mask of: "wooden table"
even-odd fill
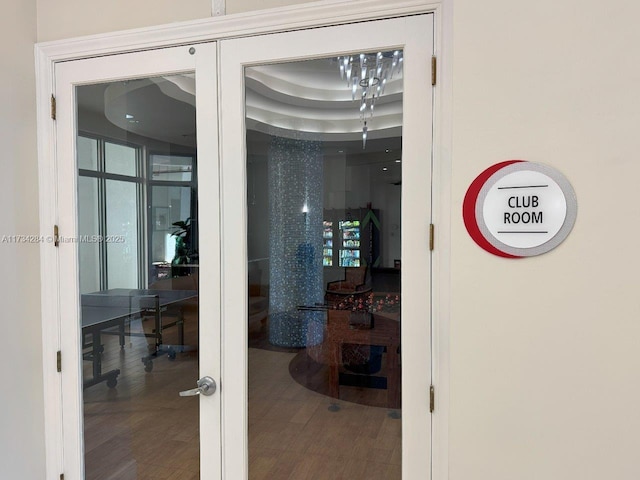
[[[315,346],[311,346],[307,348],[308,355],[317,362],[329,365],[329,393],[332,397],[339,398],[339,368],[342,364],[342,346],[346,344],[386,346],[387,390],[387,407],[392,408],[400,408],[401,400],[401,380],[399,350],[400,344],[400,313],[379,312],[373,314],[373,327],[369,329],[357,329],[350,325],[350,311],[328,309],[327,314],[327,320],[323,343]]]

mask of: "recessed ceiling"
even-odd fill
[[[302,135],[319,141],[340,142],[362,142],[362,125],[359,109],[359,99],[353,100],[351,90],[345,80],[341,78],[336,60],[331,58],[251,67],[245,69],[247,129],[274,135],[298,138]],[[387,84],[384,95],[377,100],[374,115],[368,122],[369,139],[399,137],[401,133],[402,115],[402,75],[398,74]]]
[[[128,133],[164,142],[190,147],[195,147],[196,112],[195,107],[195,83],[192,75],[175,75],[164,77],[148,78],[82,86],[77,88],[78,115],[93,116],[94,122],[87,121],[84,123],[100,125],[98,118]],[[107,132],[107,126],[103,125]]]
[[[267,136],[273,135],[322,141],[326,153],[342,151],[347,154],[383,152],[388,149],[399,152],[401,145],[402,103],[402,75],[397,75],[387,85],[384,95],[377,100],[374,116],[368,122],[369,133],[366,150],[362,149],[362,125],[358,108],[359,102],[352,99],[351,91],[340,75],[336,60],[332,58],[250,67],[246,68],[246,116],[247,138],[253,152],[265,144]],[[120,81],[104,84],[82,86],[77,89],[78,111],[102,117],[110,124],[130,133],[166,142],[195,148],[195,77],[190,74]]]

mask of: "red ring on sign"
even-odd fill
[[[507,166],[515,163],[524,162],[523,160],[508,160],[494,165],[483,171],[470,185],[465,195],[463,203],[463,218],[465,226],[469,234],[476,243],[482,248],[488,252],[501,257],[508,258],[522,258],[522,257],[506,253],[493,246],[483,235],[478,225],[475,213],[476,211],[476,206],[479,194],[482,188],[491,176],[501,169]]]

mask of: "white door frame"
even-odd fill
[[[432,319],[432,381],[436,387],[436,409],[432,418],[433,479],[445,479],[448,475],[448,380],[450,289],[449,285],[450,267],[451,91],[452,2],[448,0],[402,0],[395,2],[384,0],[327,0],[320,2],[152,27],[36,44],[35,49],[36,67],[40,216],[40,233],[51,236],[58,219],[57,191],[55,181],[57,169],[55,151],[55,122],[51,119],[50,98],[55,89],[54,63],[84,58],[278,32],[427,13],[435,15],[435,51],[438,58],[438,84],[434,90],[433,179],[432,221],[436,224],[436,246],[432,258]],[[45,394],[45,429],[46,479],[58,480],[63,469],[61,398],[62,386],[56,367],[56,355],[60,347],[60,307],[58,293],[58,253],[52,244],[41,245],[41,289],[43,349],[43,387]]]
[[[199,176],[213,180],[211,184],[198,190],[198,202],[209,207],[199,214],[199,235],[207,239],[205,247],[200,250],[200,265],[204,274],[200,276],[200,290],[213,293],[199,296],[200,315],[199,330],[201,339],[208,339],[208,348],[199,347],[199,377],[210,376],[216,380],[220,378],[219,346],[220,342],[220,272],[218,164],[217,105],[217,43],[200,43],[194,47],[182,46],[85,59],[59,64],[56,69],[57,114],[56,118],[57,136],[56,151],[58,224],[61,240],[57,251],[60,283],[59,300],[59,343],[62,354],[60,382],[64,394],[61,401],[65,435],[61,443],[64,450],[63,471],[68,479],[82,479],[84,460],[82,412],[83,395],[81,337],[79,326],[78,243],[63,240],[78,238],[76,142],[77,132],[76,98],[74,86],[116,81],[124,79],[154,77],[195,71],[196,97],[196,124],[199,132],[205,124],[217,134],[198,136],[198,151],[202,160],[198,166]],[[203,452],[220,450],[219,435],[215,426],[220,424],[220,395],[185,400],[200,402],[200,438]],[[201,455],[200,464],[202,472],[219,472],[221,461],[218,455]]]

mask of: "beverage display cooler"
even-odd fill
[[[342,220],[338,224],[340,242],[339,255],[339,267],[357,267],[361,266],[360,253],[361,255],[360,242],[361,235],[360,228],[360,220]]]
[[[333,221],[323,221],[323,266],[328,267],[333,266]]]
[[[336,209],[325,209],[323,225],[323,267],[358,267],[366,265],[375,265],[379,258],[379,225],[377,218],[379,211],[366,208],[340,210]],[[369,221],[372,217],[376,218],[376,222]]]

